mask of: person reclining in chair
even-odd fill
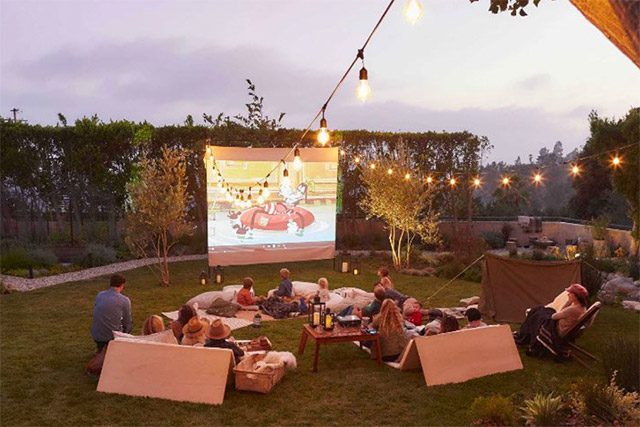
[[[541,342],[538,336],[543,328],[544,328],[551,341],[561,337],[578,323],[580,319],[584,314],[588,305],[588,292],[586,288],[579,284],[573,284],[564,290],[567,294],[568,300],[558,312],[554,308],[547,306],[538,306],[530,309],[519,331],[514,335],[517,345],[528,345],[529,347],[527,354],[534,355],[542,354],[540,345],[548,346]]]

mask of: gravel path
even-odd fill
[[[4,285],[12,290],[20,292],[24,292],[70,282],[85,280],[129,270],[152,264],[157,262],[156,258],[142,259],[128,261],[66,273],[44,277],[31,279],[6,275],[0,275],[0,280]],[[170,257],[169,262],[204,260],[208,259],[206,254],[200,254],[198,255],[190,255]]]

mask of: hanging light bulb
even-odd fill
[[[293,166],[294,170],[299,171],[302,167],[302,161],[300,156],[300,152],[298,148],[295,148],[294,153],[294,157]]]
[[[431,184],[433,183],[433,179],[432,176],[427,176],[426,181],[427,184]]]
[[[581,170],[578,164],[573,164],[571,168],[571,174],[575,177],[576,177],[580,174]]]
[[[247,201],[248,206],[251,206],[252,202],[253,204],[252,197],[252,189],[253,188],[249,187],[249,191]]]
[[[473,184],[476,189],[480,187],[481,185],[481,181],[479,177],[475,177],[473,181]]]
[[[536,186],[542,183],[543,178],[541,173],[539,172],[541,171],[536,171],[533,176],[532,179],[535,186],[536,184]]]
[[[410,181],[411,177],[410,173],[406,173],[404,177],[404,179],[408,181],[409,179]]]
[[[340,149],[340,155],[343,156],[347,153],[345,151],[344,149]]]
[[[220,189],[222,189],[223,185],[223,180],[218,180],[217,184],[217,188]]]
[[[387,171],[388,176],[389,175],[392,175],[393,173],[393,171],[390,167]]]
[[[356,92],[358,99],[364,102],[370,97],[371,93],[371,89],[369,85],[368,78],[368,72],[364,65],[364,52],[361,48],[358,52],[357,57],[362,60],[362,67],[359,72],[359,83]]]
[[[451,177],[449,180],[449,183],[451,187],[456,187],[454,186],[458,183],[457,182],[455,177]]]
[[[324,146],[328,143],[330,139],[330,135],[327,129],[327,122],[324,116],[324,113],[326,106],[323,106],[322,111],[322,117],[320,121],[320,128],[317,134],[317,141],[323,146]]]
[[[405,4],[403,11],[404,13],[405,20],[412,25],[415,25],[422,17],[424,12],[422,4],[419,0],[408,0]]]
[[[614,169],[620,166],[622,162],[621,158],[616,154],[612,159],[611,157],[611,164]]]
[[[371,163],[369,167],[371,168],[369,169],[373,169],[372,170],[376,168],[376,164],[375,163]]]
[[[267,181],[265,181],[263,185],[263,195],[265,199],[265,200],[269,198],[270,194],[270,191],[269,186]]]
[[[283,164],[285,164],[285,168],[283,172],[283,184],[287,186],[290,186],[290,181],[288,169],[286,168],[286,164],[283,160]]]
[[[354,158],[354,162],[357,164],[359,164],[361,159],[359,158],[361,157],[357,156]]]
[[[504,187],[509,186],[510,182],[510,178],[506,176],[501,179],[501,182]]]
[[[263,205],[265,201],[265,199],[263,195],[263,189],[261,188],[258,193],[258,197],[257,200],[259,205]]]

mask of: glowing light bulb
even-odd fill
[[[403,11],[404,13],[405,20],[412,25],[415,25],[422,17],[424,12],[422,4],[419,0],[408,0],[405,4]]]
[[[611,163],[614,168],[616,168],[621,165],[621,160],[619,156],[617,155],[611,159]]]
[[[510,184],[510,178],[508,177],[503,177],[501,181],[502,183],[502,185],[507,186]]]
[[[294,170],[298,171],[299,170],[302,168],[302,161],[300,156],[300,152],[298,148],[297,147],[294,151],[294,157],[293,166]]]
[[[264,195],[265,200],[270,196],[270,192],[269,188],[264,188],[263,193],[263,197]]]
[[[479,188],[481,184],[481,180],[479,178],[475,178],[473,181],[473,184],[475,188]]]
[[[370,169],[375,169],[376,167],[375,163],[371,163],[373,164],[370,164]]]
[[[370,97],[371,93],[371,89],[369,85],[368,78],[368,73],[366,68],[362,67],[359,73],[359,83],[357,89],[357,96],[363,103]]]
[[[288,174],[284,176],[283,177],[283,185],[287,187],[289,187],[291,186],[291,182],[289,177]]]
[[[320,121],[320,128],[317,134],[317,141],[323,146],[324,146],[328,143],[330,139],[330,135],[327,129],[327,122],[325,118],[323,117]]]
[[[390,167],[387,171],[388,176],[389,175],[392,175],[393,173],[393,171]]]
[[[347,153],[345,151],[344,149],[340,149],[340,155],[343,156]]]
[[[534,184],[538,185],[539,184],[542,182],[542,176],[540,172],[536,172],[533,176],[533,180]]]
[[[410,180],[411,176],[409,173],[406,173],[404,177],[405,180]]]
[[[360,162],[360,158],[361,157],[357,156],[354,158],[354,162],[357,164],[361,163]]]
[[[580,171],[580,167],[576,164],[574,164],[571,169],[571,173],[574,177],[579,175],[581,170]]]
[[[449,184],[453,187],[455,186],[457,182],[455,178],[456,177],[451,177],[449,180]]]
[[[431,184],[433,182],[433,178],[430,176],[429,175],[426,179],[426,183],[429,184]]]

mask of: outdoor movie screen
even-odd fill
[[[210,266],[231,265],[324,259],[333,258],[335,251],[338,148],[300,148],[302,164],[294,164],[292,152],[284,163],[280,161],[289,152],[289,148],[257,148],[211,147],[211,154],[205,160],[207,175],[208,237],[208,260]],[[260,185],[271,170],[266,188]],[[250,190],[251,202],[247,201]]]

